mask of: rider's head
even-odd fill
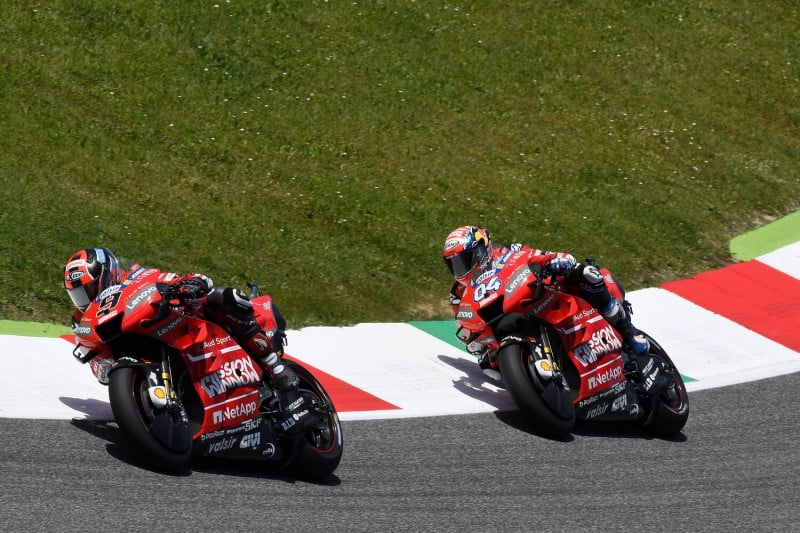
[[[452,231],[445,239],[443,250],[443,257],[453,277],[458,281],[465,284],[482,272],[492,261],[492,243],[491,236],[487,230],[473,226],[462,226]]]
[[[120,271],[117,259],[113,253],[106,248],[89,248],[77,251],[69,258],[64,270],[64,281],[65,287],[73,303],[77,309],[84,311],[97,296],[108,287],[119,283]]]

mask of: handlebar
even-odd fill
[[[184,300],[188,299],[186,295],[180,293],[180,284],[173,284],[162,287],[166,284],[157,283],[157,289],[162,298],[157,304],[159,306],[158,310],[153,318],[142,320],[140,324],[143,327],[148,327],[163,320],[169,316],[171,308],[171,302],[178,299],[178,305],[182,304]]]
[[[535,276],[535,280],[528,284],[531,289],[532,295],[530,299],[524,300],[520,303],[524,306],[530,305],[542,298],[547,290],[558,290],[560,283],[556,275],[548,270],[545,265],[532,263],[527,266]]]
[[[246,283],[249,289],[250,287],[250,293],[249,297],[251,300],[259,296],[260,292],[258,284],[254,281],[250,281]]]

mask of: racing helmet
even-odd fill
[[[472,278],[478,273],[483,271],[492,261],[493,253],[491,236],[487,230],[474,226],[462,226],[449,233],[445,240],[443,250],[443,258],[454,278],[458,281],[463,283]]]
[[[119,264],[115,255],[108,248],[90,248],[77,251],[69,259],[64,269],[64,285],[75,307],[84,312],[94,299],[105,289],[119,282],[120,274]]]

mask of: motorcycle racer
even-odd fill
[[[177,286],[178,293],[189,305],[195,315],[223,327],[244,349],[272,377],[277,388],[286,395],[289,416],[297,414],[300,419],[308,413],[304,406],[304,401],[298,390],[299,378],[282,360],[286,321],[273,303],[272,308],[278,326],[277,331],[266,332],[257,321],[249,298],[239,290],[223,285],[215,286],[210,278],[202,274],[194,273],[184,275],[162,272],[158,278],[158,282]],[[79,323],[84,311],[109,288],[120,285],[131,275],[142,267],[135,264],[130,272],[122,269],[114,253],[107,248],[88,248],[76,251],[68,260],[64,269],[64,285],[76,309],[72,317],[73,331]]]
[[[601,314],[622,336],[624,349],[632,356],[626,366],[626,372],[638,377],[642,389],[649,394],[655,394],[664,384],[665,377],[659,360],[648,354],[649,342],[633,327],[629,310],[618,300],[612,297],[600,271],[591,263],[578,263],[570,253],[545,251],[517,243],[495,246],[490,233],[486,229],[475,226],[461,226],[448,234],[443,245],[443,258],[455,280],[449,295],[449,302],[455,315],[468,286],[474,286],[488,278],[502,263],[505,257],[513,253],[520,252],[527,254],[527,264],[541,265],[547,273],[555,276],[562,281],[562,288],[566,293],[581,297],[598,310]],[[496,380],[500,377],[494,358],[496,354],[491,352],[482,343],[471,343],[466,349],[478,358],[479,365],[486,375]]]

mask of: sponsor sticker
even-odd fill
[[[605,414],[609,407],[609,403],[602,403],[589,410],[586,414],[586,418],[589,419],[595,418]]]
[[[527,280],[531,273],[529,268],[527,265],[522,267],[516,272],[512,275],[511,280],[507,283],[505,292],[507,296],[511,295],[514,291],[522,285],[525,280]]]
[[[214,397],[230,389],[243,385],[257,382],[261,379],[254,367],[252,358],[248,356],[244,356],[224,363],[219,370],[203,377],[200,381],[201,388],[207,393],[209,397]]]
[[[271,443],[267,443],[264,447],[262,454],[266,457],[270,457],[274,456],[276,451],[276,447]]]
[[[468,307],[463,307],[458,310],[456,317],[457,320],[465,320],[469,321],[474,319],[474,313],[472,309]]]
[[[156,331],[156,336],[161,337],[167,334],[184,320],[183,316],[177,318],[164,327]]]
[[[460,242],[460,239],[450,239],[445,242],[444,251],[447,251],[452,249],[458,246]]]
[[[555,294],[550,293],[542,302],[533,307],[530,313],[537,314],[544,310],[550,303],[555,297]]]
[[[209,454],[218,453],[233,448],[236,443],[238,439],[237,437],[229,437],[216,442],[209,445],[208,452]]]
[[[589,391],[602,386],[608,383],[610,383],[616,380],[622,376],[622,367],[618,365],[595,374],[589,377],[587,381]]]
[[[143,303],[148,300],[150,296],[157,292],[157,289],[155,285],[149,285],[132,298],[126,303],[126,310],[131,311],[139,307]]]
[[[615,399],[614,400],[611,407],[611,411],[614,412],[623,410],[627,405],[628,401],[627,394],[623,394]]]
[[[239,446],[241,448],[254,448],[260,445],[261,435],[259,432],[255,432],[242,436]]]
[[[89,324],[81,323],[73,327],[73,332],[76,336],[85,337],[91,337],[92,335],[91,327]]]
[[[212,432],[201,435],[200,440],[201,438],[201,442],[219,437],[220,437],[224,434],[224,430],[218,430]]]
[[[622,348],[622,343],[611,325],[609,325],[594,333],[588,342],[580,345],[574,349],[575,356],[584,367],[596,362],[602,355],[618,350]]]
[[[212,422],[219,425],[227,420],[232,420],[254,414],[257,409],[257,404],[254,400],[250,402],[242,403],[229,407],[212,412]]]

